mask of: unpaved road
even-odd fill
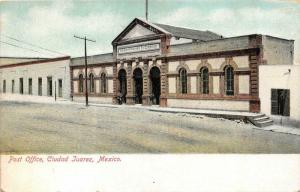
[[[87,109],[84,105],[72,104],[41,104],[10,102],[0,101],[0,154],[53,153],[300,153],[300,136],[291,135],[253,129],[253,125],[249,124],[239,123],[234,121],[182,114],[174,114],[153,112],[143,109],[139,109],[128,107],[115,108],[90,106]]]

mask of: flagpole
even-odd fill
[[[148,0],[146,0],[146,14],[145,12],[146,16],[146,20],[148,21]]]

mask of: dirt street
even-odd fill
[[[84,105],[72,104],[39,104],[10,102],[0,101],[0,152],[4,154],[19,153],[17,154],[34,153],[300,153],[300,136],[291,135],[253,129],[253,125],[223,119],[219,119],[183,114],[175,114],[152,112],[145,109],[138,109],[130,107],[113,108],[109,107],[89,106],[87,109]]]

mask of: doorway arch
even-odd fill
[[[126,103],[127,86],[126,71],[123,69],[121,69],[118,74],[119,86],[119,95],[122,101],[122,103]]]
[[[133,73],[134,85],[134,91],[135,103],[138,104],[142,104],[143,87],[143,73],[141,69],[140,68],[136,68]]]
[[[150,73],[150,83],[151,81],[150,88],[151,94],[150,99],[152,104],[157,105],[161,104],[160,103],[161,86],[160,73],[160,69],[157,67],[155,66],[151,68]]]

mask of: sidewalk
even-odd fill
[[[255,127],[253,128],[262,130],[266,131],[269,131],[281,133],[296,135],[300,136],[300,128],[291,127],[279,125],[277,124],[272,125],[267,127],[259,128],[261,127]]]
[[[194,115],[203,115],[216,118],[237,119],[242,119],[246,120],[247,117],[256,116],[260,114],[256,113],[237,111],[231,111],[200,109],[194,109],[174,108],[154,106],[132,105],[125,105],[105,104],[89,103],[89,106],[103,107],[116,108],[128,108],[128,109],[132,108],[146,110],[155,112],[174,113],[180,113]],[[37,103],[58,104],[81,105],[85,105],[85,103],[74,102],[60,98],[55,101],[53,97],[45,97],[25,95],[8,94],[4,95],[0,95],[0,100],[6,101],[27,102]],[[276,124],[262,128],[254,126],[252,128],[266,131],[270,131],[295,135],[300,135],[300,128],[291,127],[283,126]]]

